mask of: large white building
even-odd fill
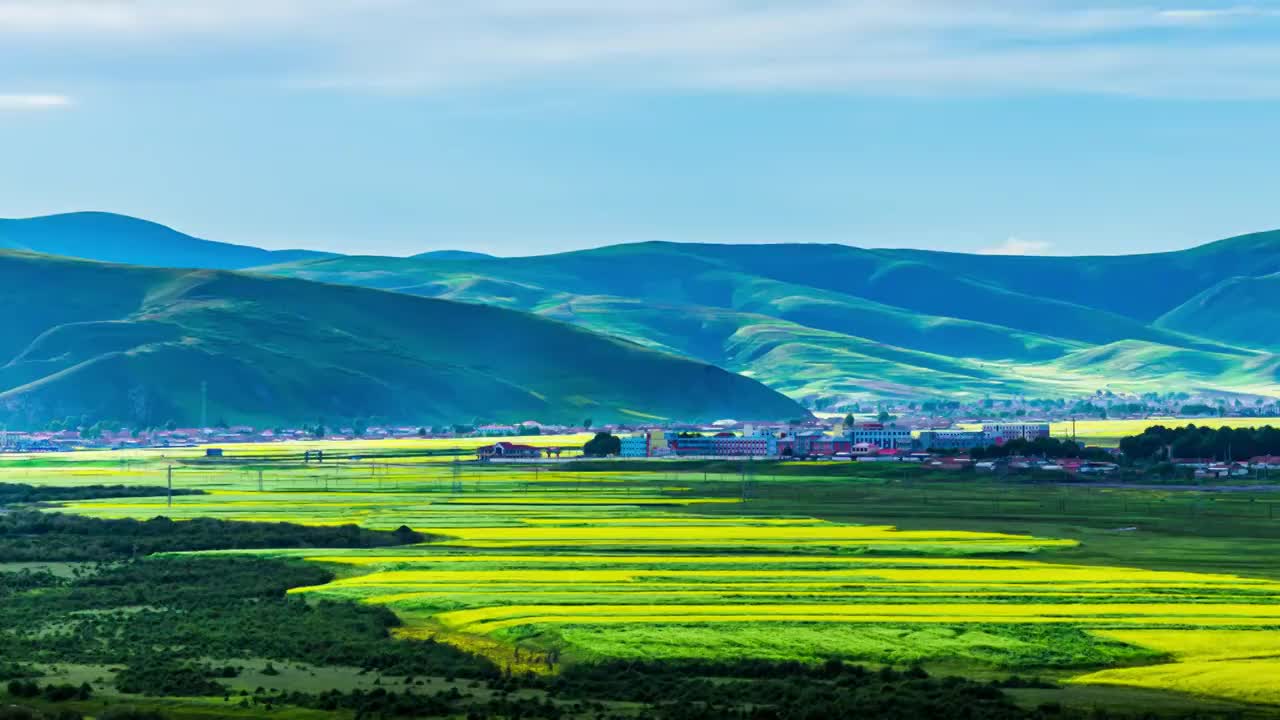
[[[1047,438],[1051,436],[1051,427],[1049,423],[1031,422],[1023,422],[1019,423],[990,423],[982,425],[982,431],[991,444],[1001,444],[1015,439],[1034,440],[1040,438]]]
[[[920,432],[916,446],[923,450],[943,449],[950,450],[967,450],[988,446],[990,443],[985,432],[981,431],[951,430],[928,430]]]

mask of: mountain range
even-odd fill
[[[58,247],[28,229],[24,247],[52,252],[72,245],[82,257],[113,260],[94,241],[93,217],[115,232],[112,252],[128,247],[130,263],[193,267],[238,267],[252,273],[320,283],[336,298],[344,285],[449,301],[452,308],[490,306],[573,325],[646,348],[663,357],[680,356],[750,377],[811,407],[834,407],[865,399],[949,397],[1073,397],[1105,389],[1128,392],[1173,391],[1275,395],[1280,391],[1280,326],[1272,321],[1280,301],[1280,231],[1226,239],[1184,251],[1140,255],[1089,257],[990,256],[915,250],[866,249],[834,244],[726,245],[650,242],[531,257],[502,258],[466,251],[435,251],[408,258],[267,253],[267,259],[244,266],[244,248],[158,233],[152,224],[119,216],[82,214],[80,231],[61,233]],[[0,222],[0,244],[10,243],[12,222],[67,227],[55,217]],[[653,388],[657,377],[639,379]],[[136,223],[136,234],[120,230]]]
[[[836,405],[851,398],[953,396],[1076,396],[1104,389],[1135,392],[1169,391],[1277,394],[1280,333],[1272,319],[1280,305],[1280,231],[1238,237],[1179,252],[1113,257],[1036,257],[972,255],[913,250],[877,250],[817,244],[730,245],[641,243],[544,256],[441,262],[418,258],[346,257],[297,261],[258,268],[254,271],[520,309],[726,367],[817,406]]]

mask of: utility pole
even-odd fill
[[[202,431],[208,428],[207,413],[207,393],[208,385],[207,381],[201,381],[201,427]]]
[[[172,481],[173,471],[173,466],[169,465],[167,468],[167,504],[171,509],[173,498],[173,485]]]

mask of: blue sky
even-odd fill
[[[952,250],[1057,254],[1143,252],[1185,247],[1239,233],[1280,227],[1280,2],[1065,0],[467,0],[0,0],[0,217],[15,217],[82,209],[110,210],[146,217],[203,237],[266,246],[393,254],[457,247],[513,256],[641,240],[732,242],[808,241]]]

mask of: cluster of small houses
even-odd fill
[[[1267,455],[1254,457],[1247,460],[1227,462],[1204,458],[1174,458],[1171,462],[1174,466],[1187,470],[1191,470],[1196,478],[1215,478],[1222,479],[1236,477],[1246,477],[1262,472],[1269,472],[1275,470],[1280,470],[1280,456]]]
[[[1015,439],[1033,440],[1050,437],[1050,425],[1046,423],[985,423],[980,430],[931,430],[915,431],[908,427],[879,423],[859,423],[847,428],[838,423],[831,431],[744,426],[740,433],[723,431],[706,434],[654,429],[620,437],[620,457],[626,459],[660,458],[727,459],[849,460],[859,462],[911,462],[942,469],[960,470],[970,468],[989,472],[1034,470],[1061,471],[1076,474],[1108,474],[1119,469],[1115,463],[1072,459],[1055,461],[1015,457],[992,460],[975,460],[962,453],[969,450],[1001,445]],[[559,456],[560,450],[506,442],[500,442],[478,449],[481,460],[534,460],[552,454]]]

